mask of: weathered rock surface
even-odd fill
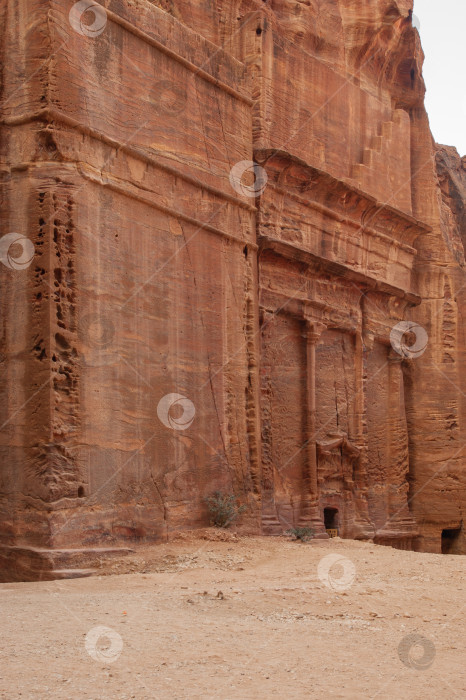
[[[464,552],[466,402],[464,313],[465,169],[455,150],[434,145],[423,103],[422,51],[409,0],[362,0],[262,1],[108,0],[100,5],[49,0],[0,0],[2,29],[0,271],[1,296],[0,543],[6,578],[49,578],[140,542],[163,540],[176,530],[207,525],[209,518],[204,498],[216,490],[235,493],[247,507],[239,524],[247,531],[274,533],[298,524],[312,525],[319,537],[336,528],[341,536],[425,551]],[[238,176],[251,161],[256,162],[256,182]]]

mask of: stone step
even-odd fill
[[[83,561],[87,562],[93,560],[108,559],[127,555],[135,552],[134,549],[122,547],[110,547],[94,548],[88,548],[41,550],[37,550],[52,563],[53,569],[61,569],[74,568],[73,564],[78,568]]]
[[[358,163],[353,166],[352,173],[352,179],[356,180],[360,186],[361,184],[370,172],[368,167],[362,163]]]
[[[52,580],[62,578],[72,578],[91,575],[97,572],[100,562],[116,557],[123,557],[136,551],[125,547],[108,547],[57,549],[17,546],[2,546],[0,550],[0,581],[37,581]],[[10,573],[2,575],[2,571]]]
[[[373,136],[372,138],[371,145],[371,149],[379,153],[382,151],[383,140],[383,136]]]
[[[369,168],[372,168],[374,160],[374,153],[373,149],[365,148],[363,154],[362,164]]]
[[[98,571],[95,569],[60,569],[58,570],[53,570],[53,579],[61,579],[59,580],[87,577],[94,575]]]
[[[263,535],[279,535],[283,534],[284,530],[286,529],[280,522],[274,514],[264,514],[261,521],[262,531]]]
[[[392,137],[393,129],[393,123],[392,121],[382,122],[381,133],[382,131],[381,136],[385,139],[389,139]]]
[[[273,521],[277,521],[278,519],[276,514],[273,510],[272,512],[262,512],[262,521],[268,520]]]
[[[395,109],[393,120],[384,122],[379,126],[380,133],[372,136],[369,147],[364,148],[361,161],[362,162],[352,165],[351,178],[361,184],[367,180],[365,180],[369,175],[371,170],[375,168],[382,154],[383,150],[384,142],[392,138],[394,125],[399,122],[400,117]]]

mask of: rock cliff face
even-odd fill
[[[105,1],[0,0],[2,25],[0,254],[2,403],[0,409],[0,547],[5,579],[51,578],[82,574],[99,558],[144,541],[165,539],[176,530],[209,524],[205,497],[217,490],[234,493],[247,508],[239,523],[243,530],[273,534],[298,524],[311,525],[319,537],[337,529],[340,535],[424,551],[466,553],[463,525],[466,489],[465,278],[464,269],[466,171],[455,150],[434,145],[423,103],[422,51],[409,0],[109,0]]]

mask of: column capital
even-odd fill
[[[327,326],[319,321],[304,316],[305,326],[305,335],[308,341],[313,344],[317,344],[323,332],[326,330]]]

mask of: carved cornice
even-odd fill
[[[322,324],[328,329],[339,329],[353,335],[361,331],[362,319],[355,318],[351,313],[347,313],[333,306],[298,296],[291,297],[277,290],[261,289],[260,312],[265,324],[270,322],[268,314],[272,316],[282,315],[290,317],[302,322],[306,321],[312,324]],[[307,332],[305,327],[302,334],[305,338]]]
[[[284,241],[266,236],[259,236],[259,252],[269,250],[286,259],[312,267],[318,271],[333,275],[338,278],[345,278],[359,285],[362,291],[377,291],[392,296],[398,297],[407,301],[409,305],[418,305],[422,301],[420,296],[389,284],[354,270],[340,263],[329,260]]]
[[[304,311],[305,331],[305,336],[308,342],[313,345],[317,344],[322,334],[327,328],[327,326],[319,321],[317,321],[309,316],[309,310],[306,305],[303,310]]]
[[[278,189],[288,196],[297,199],[305,205],[317,209],[329,217],[349,225],[365,233],[385,238],[414,254],[415,250],[412,245],[417,236],[431,232],[432,228],[410,215],[386,203],[379,202],[369,194],[359,189],[347,180],[336,178],[328,173],[308,164],[287,152],[269,149],[255,151],[255,160],[266,169],[270,187]]]

